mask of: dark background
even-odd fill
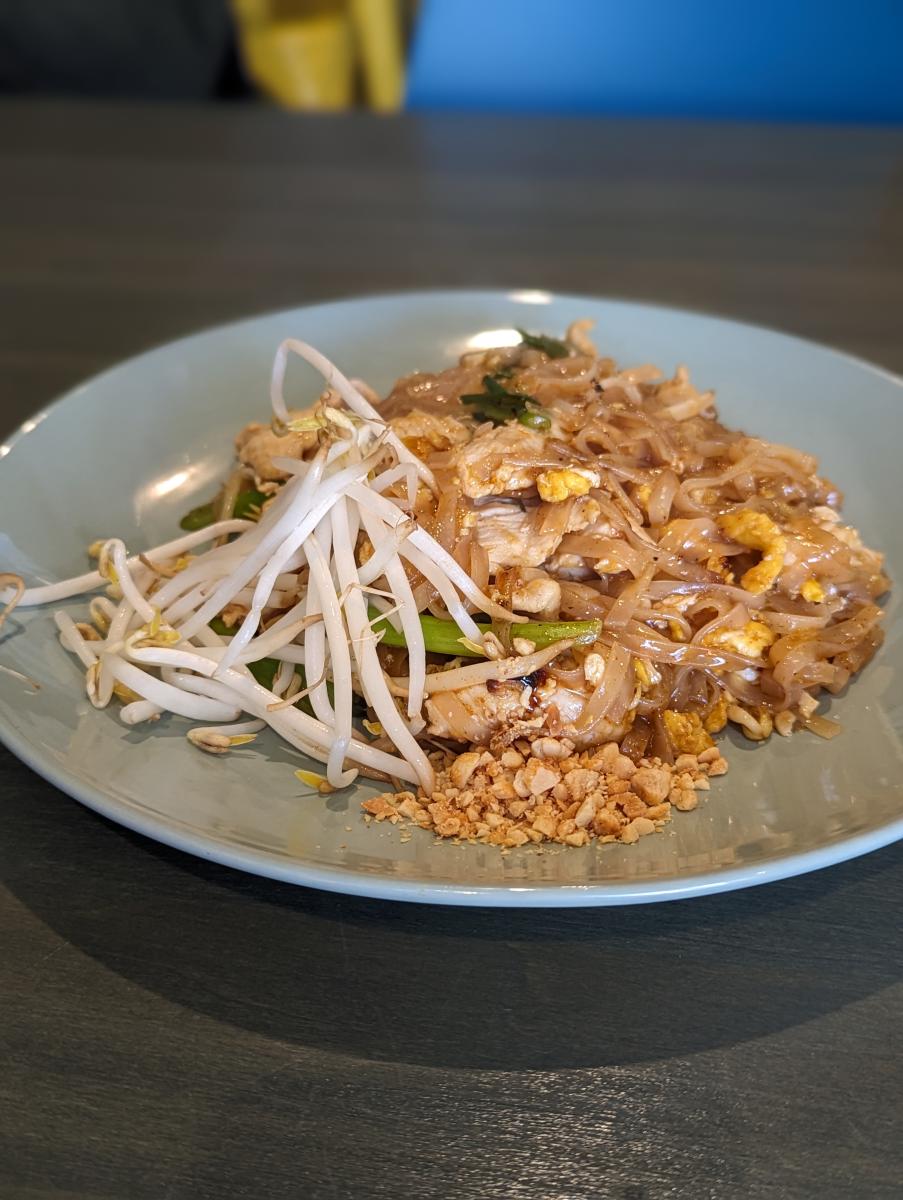
[[[238,64],[233,21],[226,0],[0,0],[0,92],[31,94],[197,100],[241,97],[250,93]]]
[[[492,912],[374,903],[277,885],[188,858],[122,831],[76,805],[4,752],[0,758],[0,1190],[2,1200],[341,1200],[355,1198],[554,1200],[896,1199],[903,1176],[900,1063],[903,854],[898,846],[815,875],[717,898],[623,910]],[[18,100],[0,106],[0,395],[7,428],[92,372],[150,345],[235,316],[337,295],[446,284],[554,288],[654,300],[737,316],[831,343],[903,370],[903,134],[887,130],[580,120],[294,118],[257,106],[112,105]]]

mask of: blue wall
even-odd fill
[[[701,116],[801,120],[903,121],[903,0],[636,0],[422,0],[410,65],[408,104],[410,108]]]

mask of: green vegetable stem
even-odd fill
[[[552,359],[564,358],[570,355],[570,350],[567,344],[559,340],[543,335],[532,335],[521,329],[517,329],[523,344],[531,348],[539,350]]]
[[[499,380],[500,376],[486,375],[483,379],[484,393],[465,394],[460,397],[461,403],[472,408],[474,417],[481,421],[489,421],[497,425],[516,419],[526,427],[537,430],[550,429],[551,419],[538,405],[534,398],[524,393],[508,390]]]
[[[590,644],[596,640],[602,628],[601,619],[587,621],[527,622],[512,626],[512,635],[532,641],[538,650],[564,639],[572,639],[581,644]],[[426,648],[429,652],[456,657],[484,657],[472,643],[468,643],[462,631],[454,622],[429,615],[421,615],[420,620]],[[394,647],[406,647],[404,634],[396,629],[371,606],[369,613],[374,631],[382,634],[382,644]]]
[[[241,519],[256,519],[262,505],[269,497],[255,489],[247,489],[238,493],[233,508],[232,516]],[[213,524],[216,519],[215,502],[212,501],[194,508],[181,519],[180,526],[183,530],[192,531],[201,529]]]

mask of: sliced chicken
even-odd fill
[[[426,699],[426,707],[430,734],[459,741],[486,745],[495,731],[510,722],[536,716],[525,709],[521,701],[524,685],[517,683],[500,685],[492,692],[483,684],[451,692],[434,693]]]
[[[443,414],[435,415],[416,409],[409,413],[393,418],[390,423],[394,431],[411,450],[420,457],[424,457],[434,450],[447,450],[454,446],[463,445],[472,438],[472,430],[461,421],[452,416]]]
[[[250,423],[234,438],[238,460],[253,471],[258,481],[279,481],[287,478],[287,473],[273,466],[273,457],[280,457],[300,459],[318,443],[316,430],[301,432],[289,432],[281,436],[275,433],[269,425]],[[309,414],[302,410],[289,410],[289,419],[296,419]]]
[[[548,465],[545,439],[543,435],[518,425],[506,425],[493,428],[485,427],[458,456],[457,469],[462,491],[465,496],[475,499],[533,488],[538,476]],[[532,465],[521,465],[525,461]]]
[[[488,552],[492,569],[515,566],[538,567],[554,554],[565,534],[584,530],[595,522],[599,515],[598,504],[590,497],[581,497],[574,500],[568,510],[561,509],[561,520],[548,521],[549,506],[542,505],[526,511],[520,504],[494,504],[479,508],[473,515],[473,525],[478,543]]]
[[[567,737],[580,749],[621,739],[630,728],[633,718],[632,712],[618,725],[603,721],[596,722],[588,731],[582,732],[576,727],[592,689],[578,691],[562,686],[551,677],[535,680],[515,680],[490,686],[479,685],[453,692],[433,693],[426,701],[429,733],[434,736],[484,746],[502,729],[516,727],[526,733],[529,728],[537,733],[546,728],[554,733],[557,720],[567,728]]]
[[[552,530],[543,534],[537,531],[533,515],[528,513],[518,505],[494,505],[489,508],[477,511],[474,527],[477,541],[488,552],[491,570],[512,566],[537,567],[553,554],[564,534]]]

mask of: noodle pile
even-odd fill
[[[121,720],[134,725],[171,713],[203,723],[187,735],[201,749],[218,752],[248,743],[267,724],[296,749],[326,764],[323,787],[347,787],[358,774],[415,784],[426,797],[435,789],[436,753],[563,735],[583,750],[614,741],[633,761],[703,753],[729,720],[756,741],[803,726],[830,737],[838,728],[815,712],[822,689],[836,695],[881,645],[882,561],[839,516],[841,496],[806,453],[728,429],[717,419],[712,392],[698,392],[682,366],[671,379],[650,366],[620,369],[589,342],[586,322],[577,322],[562,342],[525,335],[521,344],[469,355],[447,371],[402,378],[383,403],[303,342],[288,341],[278,349],[272,379],[273,427],[250,426],[236,439],[240,464],[213,506],[213,523],[135,557],[116,538],[97,544],[98,570],[47,588],[6,588],[7,604],[43,604],[105,587],[90,603],[90,623],[55,614],[61,640],[84,666],[87,694],[98,708],[119,699]],[[294,351],[323,374],[328,389],[312,409],[292,413],[282,398],[287,359]],[[234,516],[241,479],[252,478],[263,502],[246,517]]]
[[[572,651],[549,672],[563,686],[595,685],[577,720],[585,742],[592,744],[594,726],[614,724],[623,730],[622,749],[635,756],[650,752],[672,762],[677,729],[702,723],[715,732],[729,719],[756,740],[802,723],[830,737],[837,727],[814,714],[821,689],[836,695],[872,656],[883,638],[877,600],[889,586],[879,554],[863,546],[857,532],[840,522],[841,493],[819,474],[813,456],[727,428],[717,419],[712,393],[695,390],[684,367],[668,380],[651,365],[619,371],[612,360],[597,356],[580,322],[568,332],[572,353],[557,359],[522,346],[490,352],[437,376],[417,375],[400,382],[381,411],[390,418],[416,406],[440,421],[456,411],[455,396],[475,391],[486,372],[506,373],[552,417],[548,435],[520,437],[520,452],[506,444],[504,462],[519,471],[518,485],[559,470],[576,469],[599,478],[585,495],[545,504],[534,486],[495,491],[476,500],[462,493],[459,449],[425,454],[444,499],[423,521],[459,562],[471,561],[487,515],[506,503],[522,530],[525,551],[544,538],[553,551],[536,569],[509,560],[491,571],[492,595],[505,604],[526,575],[555,582],[544,615],[560,619],[602,619],[597,645]],[[476,435],[484,475],[495,466],[492,445],[502,432],[482,426]],[[593,518],[579,531],[565,532],[576,505],[594,501]]]

